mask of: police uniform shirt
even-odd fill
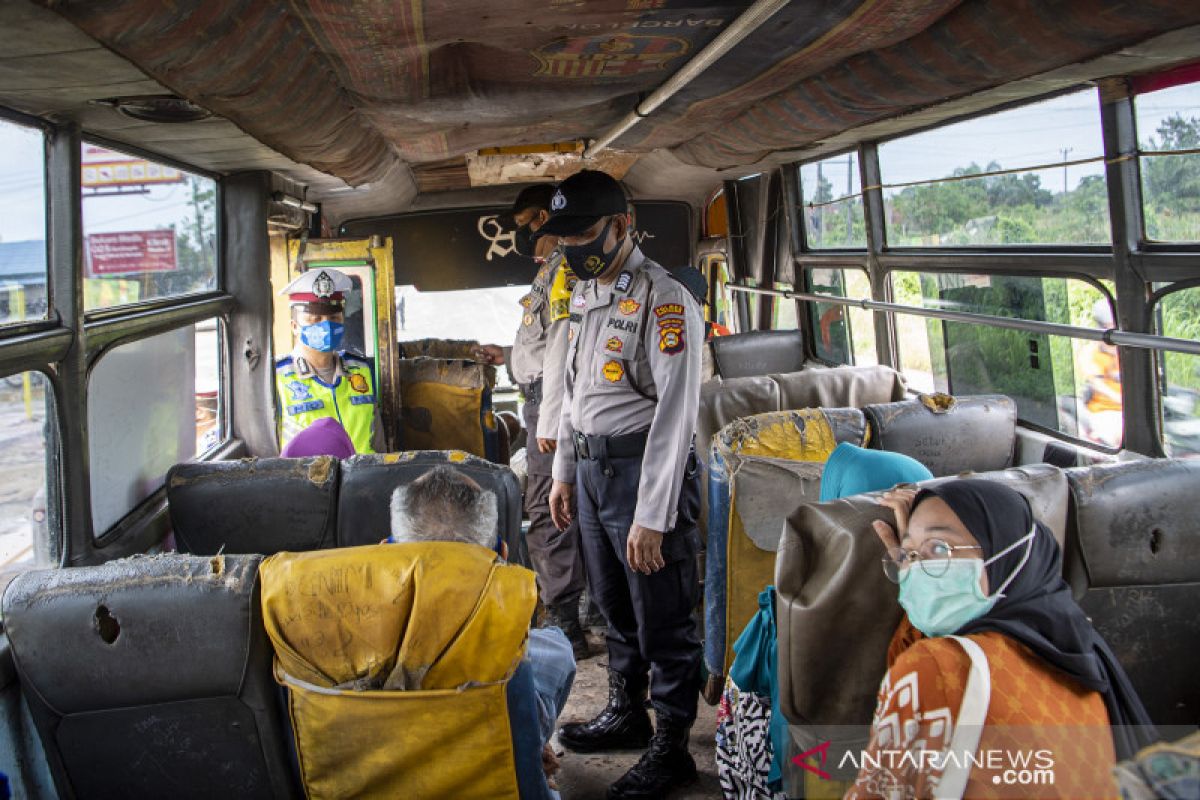
[[[537,431],[533,433],[537,438],[557,439],[562,400],[570,298],[576,279],[557,249],[541,266],[528,294],[520,300],[523,310],[522,320],[511,354],[512,374],[519,384],[525,385],[542,378],[542,397]]]
[[[578,282],[572,297],[563,407],[553,474],[556,480],[575,483],[574,431],[590,435],[619,435],[648,430],[634,522],[651,530],[666,531],[674,527],[679,496],[698,411],[704,326],[699,306],[688,290],[659,265],[648,259],[635,246],[614,283],[603,285],[594,280]]]
[[[287,371],[290,365],[296,377],[304,380],[317,379],[332,386],[338,386],[340,380],[347,377],[346,360],[352,360],[362,368],[370,370],[370,363],[342,350],[334,360],[334,373],[331,380],[325,382],[316,369],[305,359],[298,345],[291,353],[276,362],[276,372]],[[386,452],[383,430],[377,399],[372,391],[372,420],[369,446],[376,453]],[[285,408],[280,408],[281,424],[281,447],[307,425],[294,424]],[[317,416],[337,417],[332,409],[321,409],[322,413]],[[354,442],[357,452],[361,453],[366,452],[361,441]],[[290,398],[281,397],[278,402],[283,403]],[[347,426],[343,420],[343,428]]]

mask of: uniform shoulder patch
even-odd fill
[[[683,305],[678,303],[665,303],[654,307],[653,311],[656,317],[660,319],[668,315],[682,316],[686,313]]]
[[[658,323],[659,341],[658,345],[661,352],[667,355],[675,355],[685,350],[686,338],[684,334],[686,324],[683,319],[672,318],[660,319]]]

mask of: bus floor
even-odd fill
[[[637,762],[643,751],[621,751],[597,754],[581,754],[562,750],[554,740],[561,767],[555,778],[563,800],[604,800],[609,785]],[[571,694],[559,720],[559,724],[590,719],[606,704],[608,689],[604,641],[601,637],[590,637],[593,656],[578,663],[576,677]],[[714,744],[717,708],[708,705],[701,699],[698,706],[698,716],[691,733],[690,749],[697,765],[699,780],[690,786],[669,794],[670,800],[696,800],[722,797],[715,767]]]

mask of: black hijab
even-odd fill
[[[1034,517],[1026,498],[1011,488],[992,481],[963,478],[920,490],[912,508],[933,495],[945,502],[979,543],[986,560],[1018,542],[1036,525],[1033,541],[1016,547],[985,568],[992,593],[1014,574],[1029,547],[1029,558],[990,612],[957,630],[959,636],[995,630],[1021,642],[1042,659],[1086,687],[1102,694],[1109,716],[1118,760],[1132,757],[1141,747],[1158,739],[1148,715],[1117,658],[1073,598],[1062,575],[1062,553],[1051,531]]]

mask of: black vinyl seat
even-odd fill
[[[724,379],[800,371],[805,368],[805,357],[803,333],[799,330],[780,330],[776,331],[759,331],[714,337],[711,342],[715,365],[716,374]]]
[[[229,461],[180,463],[171,468],[166,480],[169,511],[179,551],[201,555],[214,555],[219,552],[271,554],[282,551],[303,551],[328,548],[335,545],[337,502],[341,463],[328,455],[296,459],[286,458],[248,459]]]
[[[289,763],[288,730],[271,673],[272,650],[262,623],[257,577],[260,557],[251,555],[210,557],[170,554],[119,560],[100,565],[28,572],[16,577],[3,596],[4,621],[25,698],[44,747],[59,796],[63,798],[286,798],[301,796]]]
[[[1156,725],[1196,725],[1200,720],[1200,557],[1200,528],[1196,523],[1194,499],[1200,492],[1200,460],[1150,459],[1066,470],[1071,492],[1070,520],[1065,556],[1065,574],[1072,587],[1087,586],[1078,602],[1113,649]]]

